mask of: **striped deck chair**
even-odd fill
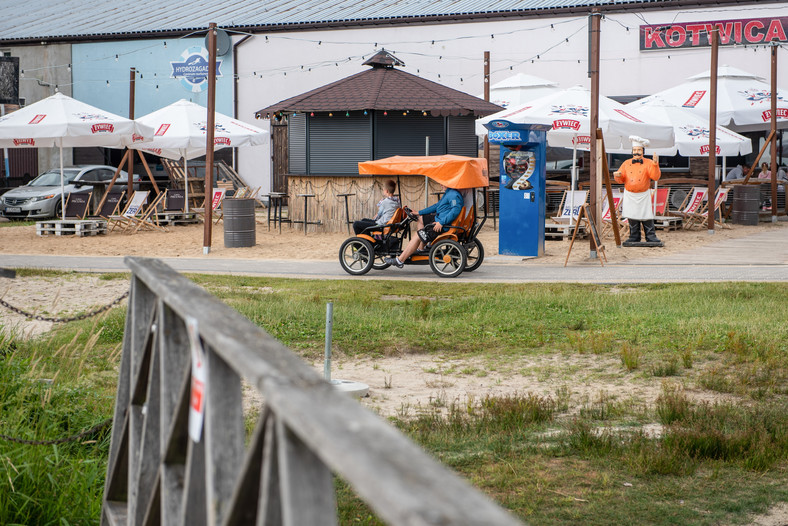
[[[130,217],[133,217],[142,212],[144,205],[147,200],[150,191],[135,191],[121,213],[116,215],[111,215],[106,218],[111,225],[110,232],[119,227],[124,230],[132,225]]]
[[[586,203],[588,195],[588,191],[570,190],[565,190],[559,209],[560,212],[558,216],[551,216],[551,220],[556,223],[563,223],[576,222],[582,205]]]
[[[725,224],[722,219],[722,210],[721,206],[727,199],[730,187],[719,187],[716,192],[714,203],[714,208],[712,212],[715,216],[715,221],[717,222],[725,228],[731,228],[730,226]],[[708,201],[699,212],[691,214],[689,219],[686,221],[685,228],[690,228],[695,225],[699,225],[701,227],[708,226]]]
[[[163,232],[168,232],[165,228],[159,225],[156,214],[159,209],[164,206],[164,201],[166,197],[167,189],[161,192],[139,213],[128,217],[130,224],[128,228],[124,232],[132,234],[137,233],[140,229],[151,230],[157,230]]]
[[[223,219],[223,214],[220,207],[226,195],[226,188],[213,188],[212,205],[212,213],[216,218],[213,224],[218,224],[219,221]],[[205,204],[203,201],[203,207],[192,209],[193,212],[205,219]]]
[[[628,229],[629,225],[627,220],[621,217],[620,213],[623,199],[623,191],[614,188],[612,192],[613,196],[614,209],[616,210],[616,217],[619,226],[619,230],[622,234]],[[602,231],[599,236],[603,237],[613,231],[612,216],[608,200],[606,196],[603,200],[602,220]]]
[[[684,220],[686,229],[686,223],[692,214],[696,214],[700,211],[704,201],[707,197],[708,191],[706,187],[699,187],[697,186],[692,188],[692,192],[687,196],[679,207],[679,210],[669,212],[669,215],[680,217]]]

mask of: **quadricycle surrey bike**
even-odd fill
[[[484,258],[484,248],[477,236],[487,218],[477,214],[476,189],[489,186],[486,159],[448,155],[438,156],[415,157],[397,156],[384,159],[359,163],[359,173],[373,175],[423,175],[445,186],[459,190],[464,196],[464,207],[451,225],[422,250],[416,252],[403,263],[407,265],[429,265],[434,273],[442,277],[457,277],[464,271],[470,272],[479,268]],[[344,241],[339,252],[339,258],[342,268],[351,275],[363,275],[372,270],[382,270],[389,267],[384,258],[397,256],[402,252],[404,239],[410,239],[411,225],[419,218],[407,207],[400,207],[385,225],[371,226],[359,234]]]

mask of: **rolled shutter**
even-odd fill
[[[339,112],[332,117],[325,115],[310,117],[309,124],[309,174],[358,174],[358,162],[370,160],[372,151],[371,120],[369,115],[365,116],[361,114],[347,116],[343,113]]]
[[[302,113],[289,115],[288,124],[288,157],[289,161],[288,172],[294,174],[307,174],[307,124],[306,115]]]

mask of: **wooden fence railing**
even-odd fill
[[[470,485],[431,458],[396,429],[344,393],[338,392],[284,345],[158,259],[126,258],[132,274],[101,522],[105,525],[212,525],[320,526],[337,524],[334,475],[341,476],[384,522],[391,525],[513,525],[522,524]],[[192,363],[188,327],[196,325],[205,359],[204,416],[201,439],[195,443],[189,435],[190,405],[200,401],[191,397]],[[246,440],[242,394],[242,379],[262,395],[262,405],[252,437]]]

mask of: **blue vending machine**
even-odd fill
[[[544,255],[546,195],[545,190],[546,155],[546,135],[549,126],[513,123],[505,120],[493,120],[486,124],[489,142],[500,145],[499,233],[499,253],[503,255],[531,256],[536,257]]]

